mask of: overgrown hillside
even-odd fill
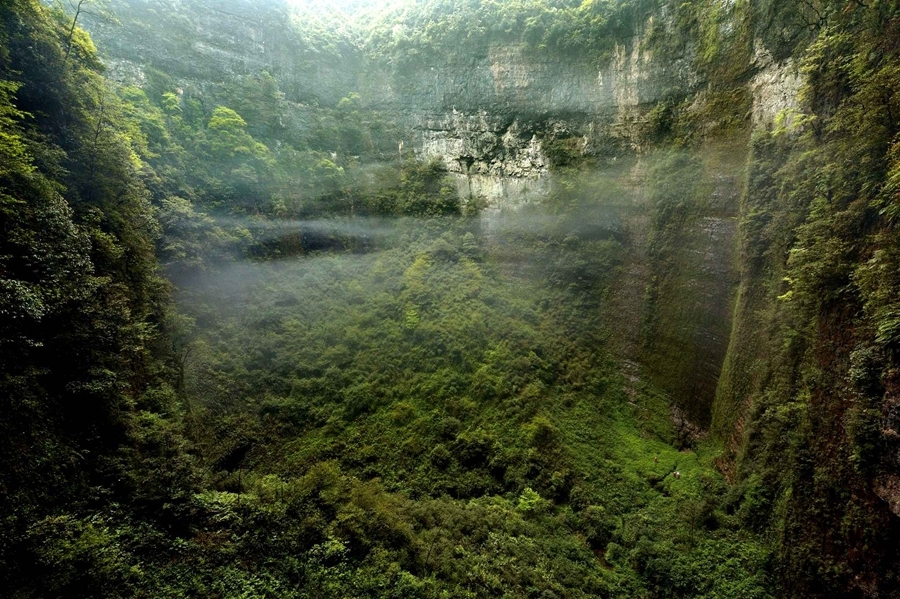
[[[882,3],[871,6],[826,6],[799,59],[806,83],[801,91],[802,112],[785,114],[774,129],[754,135],[742,213],[742,281],[731,348],[717,399],[716,431],[736,456],[738,478],[754,498],[755,527],[771,527],[779,535],[778,567],[790,596],[826,595],[838,587],[849,596],[892,595],[897,589],[898,506],[896,481],[898,462],[896,395],[896,234],[895,230],[898,121],[894,117],[899,107],[897,4]]]
[[[69,18],[28,1],[6,3],[0,10],[0,154],[0,247],[0,382],[2,401],[0,456],[3,473],[0,500],[4,594],[32,596],[32,580],[43,580],[47,593],[79,588],[85,577],[96,580],[95,594],[106,595],[122,573],[106,569],[116,558],[98,553],[107,537],[113,506],[127,506],[128,513],[155,513],[161,506],[190,496],[193,482],[193,458],[182,450],[181,422],[175,394],[170,385],[171,357],[168,346],[171,288],[158,273],[153,244],[159,233],[142,159],[148,155],[116,91],[106,84],[90,38],[82,30],[71,31]],[[80,548],[99,559],[92,570],[67,557]]]
[[[346,4],[177,0],[85,2],[74,7],[10,0],[0,8],[0,168],[0,588],[10,597],[900,597],[900,412],[897,407],[898,280],[900,3],[876,2],[444,1]]]

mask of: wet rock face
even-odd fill
[[[709,433],[703,428],[689,420],[686,413],[682,409],[677,406],[673,406],[670,413],[677,444],[684,448],[691,448],[708,437]]]

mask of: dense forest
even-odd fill
[[[344,598],[900,598],[900,3],[896,0],[452,0],[327,2],[267,0],[3,0],[0,4],[0,595],[16,599],[77,597]]]

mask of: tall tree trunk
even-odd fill
[[[67,63],[71,51],[74,32],[81,12],[82,6],[86,0],[79,0],[76,9],[70,29],[68,36],[65,56],[64,63]]]

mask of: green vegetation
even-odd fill
[[[896,2],[715,2],[431,1],[356,11],[354,21],[321,11],[231,0],[212,11],[192,2],[113,2],[100,28],[119,20],[133,35],[164,35],[170,49],[120,85],[107,78],[92,39],[79,25],[93,17],[30,0],[7,0],[0,13],[0,594],[17,599],[48,597],[630,597],[653,598],[884,597],[896,592],[899,571],[900,429],[897,390],[900,337],[900,142],[900,5]],[[363,64],[395,77],[451,58],[482,59],[493,43],[523,45],[529,58],[609,60],[616,43],[629,44],[637,28],[654,54],[689,60],[703,90],[664,90],[634,118],[633,138],[591,150],[596,137],[552,119],[523,123],[546,159],[554,181],[542,202],[486,213],[480,198],[462,198],[445,164],[404,150],[408,121],[378,110],[352,88],[317,89],[313,72]],[[265,44],[285,44],[287,61],[260,69],[253,61],[177,60],[172,57],[212,55],[192,41],[208,17],[265,28]],[[759,42],[776,58],[793,57],[805,78],[799,104],[767,127],[750,123]],[[740,281],[714,252],[729,243],[736,222]]]
[[[248,509],[299,509],[285,505],[300,477],[333,480],[316,493],[338,502],[308,539],[339,543],[334,568],[321,571],[327,585],[349,584],[360,595],[379,594],[370,585],[412,585],[420,596],[552,592],[563,596],[655,594],[729,596],[731,584],[765,597],[766,550],[752,537],[733,529],[724,508],[725,484],[707,465],[711,454],[680,453],[663,440],[672,436],[666,419],[643,415],[665,413],[663,400],[644,390],[632,406],[602,349],[602,327],[590,314],[605,281],[571,283],[574,272],[557,275],[559,286],[545,287],[543,265],[588,252],[593,264],[615,265],[616,242],[586,244],[570,238],[533,252],[534,275],[506,275],[470,222],[396,223],[399,241],[368,254],[321,255],[297,262],[235,266],[210,275],[186,293],[199,332],[187,362],[186,394],[201,411],[193,412],[220,490],[243,494]],[[734,559],[728,574],[703,562],[724,552]],[[387,582],[371,573],[389,571],[393,562],[397,574]],[[355,506],[357,492],[372,497]]]
[[[0,117],[3,163],[0,172],[0,314],[0,389],[2,404],[0,460],[4,480],[0,494],[3,585],[14,590],[31,566],[31,554],[22,552],[26,544],[39,542],[43,527],[85,531],[78,541],[89,553],[106,537],[86,521],[60,514],[61,507],[76,513],[91,513],[98,504],[130,503],[137,509],[155,509],[160,503],[153,493],[168,487],[166,502],[188,488],[191,457],[176,451],[181,438],[175,397],[168,388],[168,356],[164,349],[167,328],[168,286],[157,274],[153,243],[158,231],[141,172],[140,147],[131,143],[118,98],[101,77],[93,46],[84,31],[70,37],[64,15],[41,8],[34,2],[17,0],[0,8],[0,81]],[[83,575],[77,564],[52,584]]]
[[[454,55],[462,50],[467,53],[484,54],[491,43],[521,43],[535,52],[569,56],[580,54],[602,56],[611,52],[615,42],[631,35],[634,23],[652,6],[603,0],[576,2],[568,0],[526,0],[511,2],[491,0],[431,0],[420,3],[399,3],[397,7],[379,14],[377,23],[369,29],[367,42],[377,57],[388,61],[398,73],[407,67],[431,64],[449,54]]]
[[[896,471],[895,421],[891,388],[897,365],[892,344],[892,304],[897,292],[893,256],[897,241],[891,216],[893,155],[898,125],[893,119],[900,92],[895,42],[889,30],[896,21],[896,4],[829,14],[828,26],[817,31],[801,66],[809,79],[802,93],[804,113],[785,116],[780,127],[754,139],[748,192],[745,200],[743,258],[746,268],[735,337],[747,346],[732,354],[724,406],[745,394],[752,396],[751,413],[722,413],[718,424],[727,430],[731,418],[754,416],[739,457],[740,466],[763,506],[770,506],[769,524],[783,536],[778,555],[794,597],[823,593],[825,588],[855,588],[854,572],[878,572],[879,584],[889,589],[897,584],[895,572],[897,523],[877,495],[881,479]]]

